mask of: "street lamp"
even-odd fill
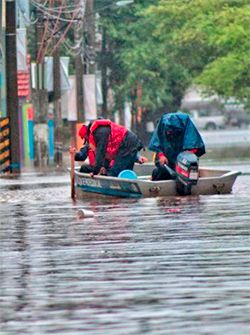
[[[97,8],[95,12],[90,13],[89,15],[92,15],[96,13],[97,11],[97,13],[102,11],[108,8],[110,8],[114,6],[119,7],[123,7],[128,5],[134,3],[134,0],[120,0],[102,7],[101,8]]]
[[[119,7],[124,6],[125,6],[134,2],[134,0],[125,0],[121,1],[118,1],[114,4]]]

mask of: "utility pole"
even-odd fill
[[[77,136],[76,132],[77,128],[77,123],[81,123],[85,121],[84,100],[83,76],[84,72],[84,22],[85,4],[85,0],[75,0],[75,6],[76,8],[80,7],[81,9],[78,14],[77,21],[74,25],[74,41],[77,46],[75,58],[75,87],[76,97],[77,119],[74,121],[69,121],[69,126],[71,137],[71,146],[76,147],[77,140]]]
[[[10,120],[10,132],[11,154],[11,173],[20,173],[20,149],[19,145],[20,141],[19,132],[18,102],[17,91],[17,77],[16,44],[16,17],[15,0],[6,0],[6,69],[7,103],[7,115]]]
[[[36,72],[37,76],[37,85],[34,96],[35,106],[36,111],[35,118],[37,123],[45,123],[47,119],[47,104],[45,104],[45,100],[47,103],[47,90],[44,89],[44,61],[42,57],[42,60],[38,59],[39,54],[39,50],[44,47],[43,45],[44,23],[43,13],[38,9],[36,9],[37,22],[35,27],[36,31],[36,50],[37,62],[36,66],[37,66]]]
[[[84,14],[84,0],[75,0],[75,4],[77,8],[77,6],[81,6],[82,10],[80,12],[78,16],[78,21],[75,25],[74,30],[74,34],[75,44],[79,45],[77,49],[77,54],[75,57],[75,62],[76,84],[77,118],[78,122],[85,122],[84,107],[83,82],[84,66],[84,54],[83,45],[84,45],[83,41],[80,40],[84,38],[83,34],[84,34],[83,30]]]
[[[63,160],[62,149],[63,145],[62,140],[62,129],[61,106],[61,97],[60,64],[60,48],[61,47],[57,46],[54,52],[53,57],[53,94],[54,107],[55,129],[55,144],[56,148],[55,159],[55,163],[60,166],[62,165]],[[55,44],[55,46],[58,41],[58,37],[54,38]]]
[[[95,28],[94,0],[86,0],[86,6],[85,25],[86,47],[86,76],[84,76],[84,87],[86,87],[86,92],[84,92],[84,96],[87,101],[86,105],[85,110],[87,120],[88,119],[92,119],[97,117],[96,94],[96,77],[95,60],[96,56],[95,53],[96,49]],[[86,86],[85,85],[86,82]]]
[[[94,4],[94,0],[86,0],[86,22],[87,32],[88,50],[89,60],[87,66],[87,73],[90,74],[95,74],[95,23]]]
[[[35,164],[40,167],[47,164],[48,158],[48,138],[47,134],[48,130],[47,122],[48,110],[48,93],[45,87],[44,76],[44,62],[43,57],[40,57],[42,52],[44,48],[44,15],[42,11],[38,8],[36,8],[36,17],[37,21],[35,27],[36,33],[36,84],[35,89],[32,90],[32,99],[34,106],[35,114],[34,112],[35,128]],[[38,3],[42,0],[39,0]]]
[[[101,55],[101,78],[102,92],[103,100],[102,109],[102,113],[103,117],[108,118],[107,101],[107,93],[108,89],[107,84],[107,34],[106,27],[104,27],[102,31],[102,36]]]

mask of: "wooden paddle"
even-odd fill
[[[73,147],[71,147],[69,151],[70,153],[71,159],[70,157],[71,163],[70,171],[71,183],[71,198],[74,199],[75,199],[75,176],[74,172],[75,168],[75,153],[76,149]]]

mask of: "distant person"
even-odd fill
[[[98,119],[93,121],[87,126],[83,125],[81,129],[81,135],[86,141],[88,143],[89,149],[93,151],[95,156],[95,160],[92,175],[103,174],[110,176],[118,176],[121,171],[128,169],[133,170],[134,164],[137,160],[139,163],[143,163],[148,160],[144,156],[139,156],[138,153],[143,147],[143,146],[137,135],[130,131],[126,128],[107,119]]]
[[[167,165],[174,170],[176,161],[178,154],[184,151],[190,151],[200,157],[205,153],[205,146],[200,134],[189,116],[184,113],[179,112],[175,113],[167,113],[163,115],[159,121],[150,141],[148,149],[156,153],[154,160],[156,167],[153,171],[152,176],[152,180],[164,180],[171,179],[171,176],[165,166]]]

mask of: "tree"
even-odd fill
[[[249,38],[250,28],[250,5],[248,0],[203,0],[181,1],[170,2],[166,0],[162,0],[155,6],[153,6],[146,12],[154,23],[155,28],[153,34],[159,39],[163,46],[163,51],[170,52],[174,57],[177,62],[186,68],[193,79],[193,82],[203,86],[205,90],[211,93],[216,93],[221,96],[228,98],[233,96],[239,99],[249,103],[250,99],[250,42]]]
[[[106,43],[108,44],[108,54],[101,53],[100,58],[103,62],[109,60],[108,67],[111,69],[109,77],[109,82],[115,90],[116,96],[121,97],[123,91],[123,100],[129,98],[134,106],[132,110],[136,115],[136,109],[139,105],[146,110],[157,111],[162,114],[162,109],[170,111],[176,111],[180,105],[181,100],[186,88],[189,84],[190,80],[188,72],[182,64],[176,64],[170,55],[167,62],[165,54],[162,51],[161,39],[153,34],[155,27],[150,15],[146,11],[155,1],[151,0],[143,1],[138,1],[132,6],[124,8],[119,11],[109,11],[109,13],[102,13],[103,17],[101,22],[105,30]],[[140,89],[142,93],[139,101],[136,93]]]
[[[249,55],[250,49],[249,33],[250,7],[248,0],[137,0],[133,5],[120,10],[105,12],[101,22],[106,31],[106,57],[100,56],[109,69],[108,82],[113,89],[120,102],[129,98],[132,102],[134,115],[136,115],[138,105],[145,110],[153,111],[156,120],[159,113],[176,111],[179,107],[185,91],[192,83],[199,84],[208,94],[215,93],[225,98],[234,97],[246,103],[250,101],[250,59]],[[139,100],[137,95],[138,91],[142,92]]]

